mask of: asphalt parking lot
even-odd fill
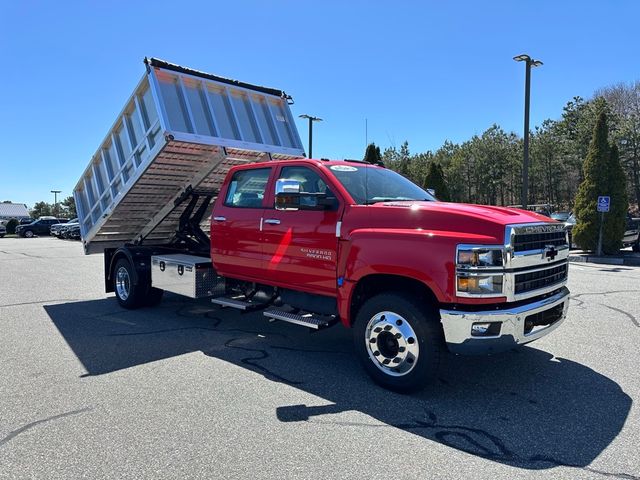
[[[102,256],[83,256],[80,243],[45,237],[32,239],[0,238],[0,478],[383,478],[492,478],[609,478],[640,479],[640,268],[572,263],[569,286],[573,296],[568,320],[554,334],[527,347],[494,357],[448,357],[438,382],[425,392],[408,396],[391,393],[371,384],[352,356],[350,332],[338,326],[315,334],[297,326],[266,322],[259,313],[244,314],[168,295],[159,307],[134,311],[121,311],[112,295],[103,294]]]

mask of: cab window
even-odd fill
[[[326,182],[314,171],[306,167],[294,166],[281,168],[280,179],[297,180],[301,185],[301,193],[324,193],[331,194],[328,196],[333,196],[328,189]]]
[[[326,183],[317,172],[307,167],[300,166],[282,167],[280,174],[280,179],[295,180],[299,182],[301,188],[300,193],[317,194],[325,194],[326,198],[334,200],[334,204],[331,210],[337,209],[338,205],[337,198],[328,187]],[[303,205],[306,202],[311,205],[314,199],[302,197],[300,200]]]
[[[261,168],[263,169],[241,170],[234,174],[229,185],[225,199],[224,205],[229,207],[252,208],[262,208],[262,204],[264,197],[271,169],[269,168]]]

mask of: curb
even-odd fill
[[[569,262],[582,263],[591,263],[615,265],[636,266],[640,266],[640,257],[612,257],[588,255],[569,255],[568,260]]]

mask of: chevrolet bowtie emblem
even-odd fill
[[[552,245],[546,245],[542,255],[543,259],[545,258],[549,261],[553,261],[554,260],[558,253],[557,249]]]

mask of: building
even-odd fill
[[[28,210],[25,204],[5,203],[0,203],[0,220],[5,220],[16,219],[18,220],[31,218],[30,217]]]

